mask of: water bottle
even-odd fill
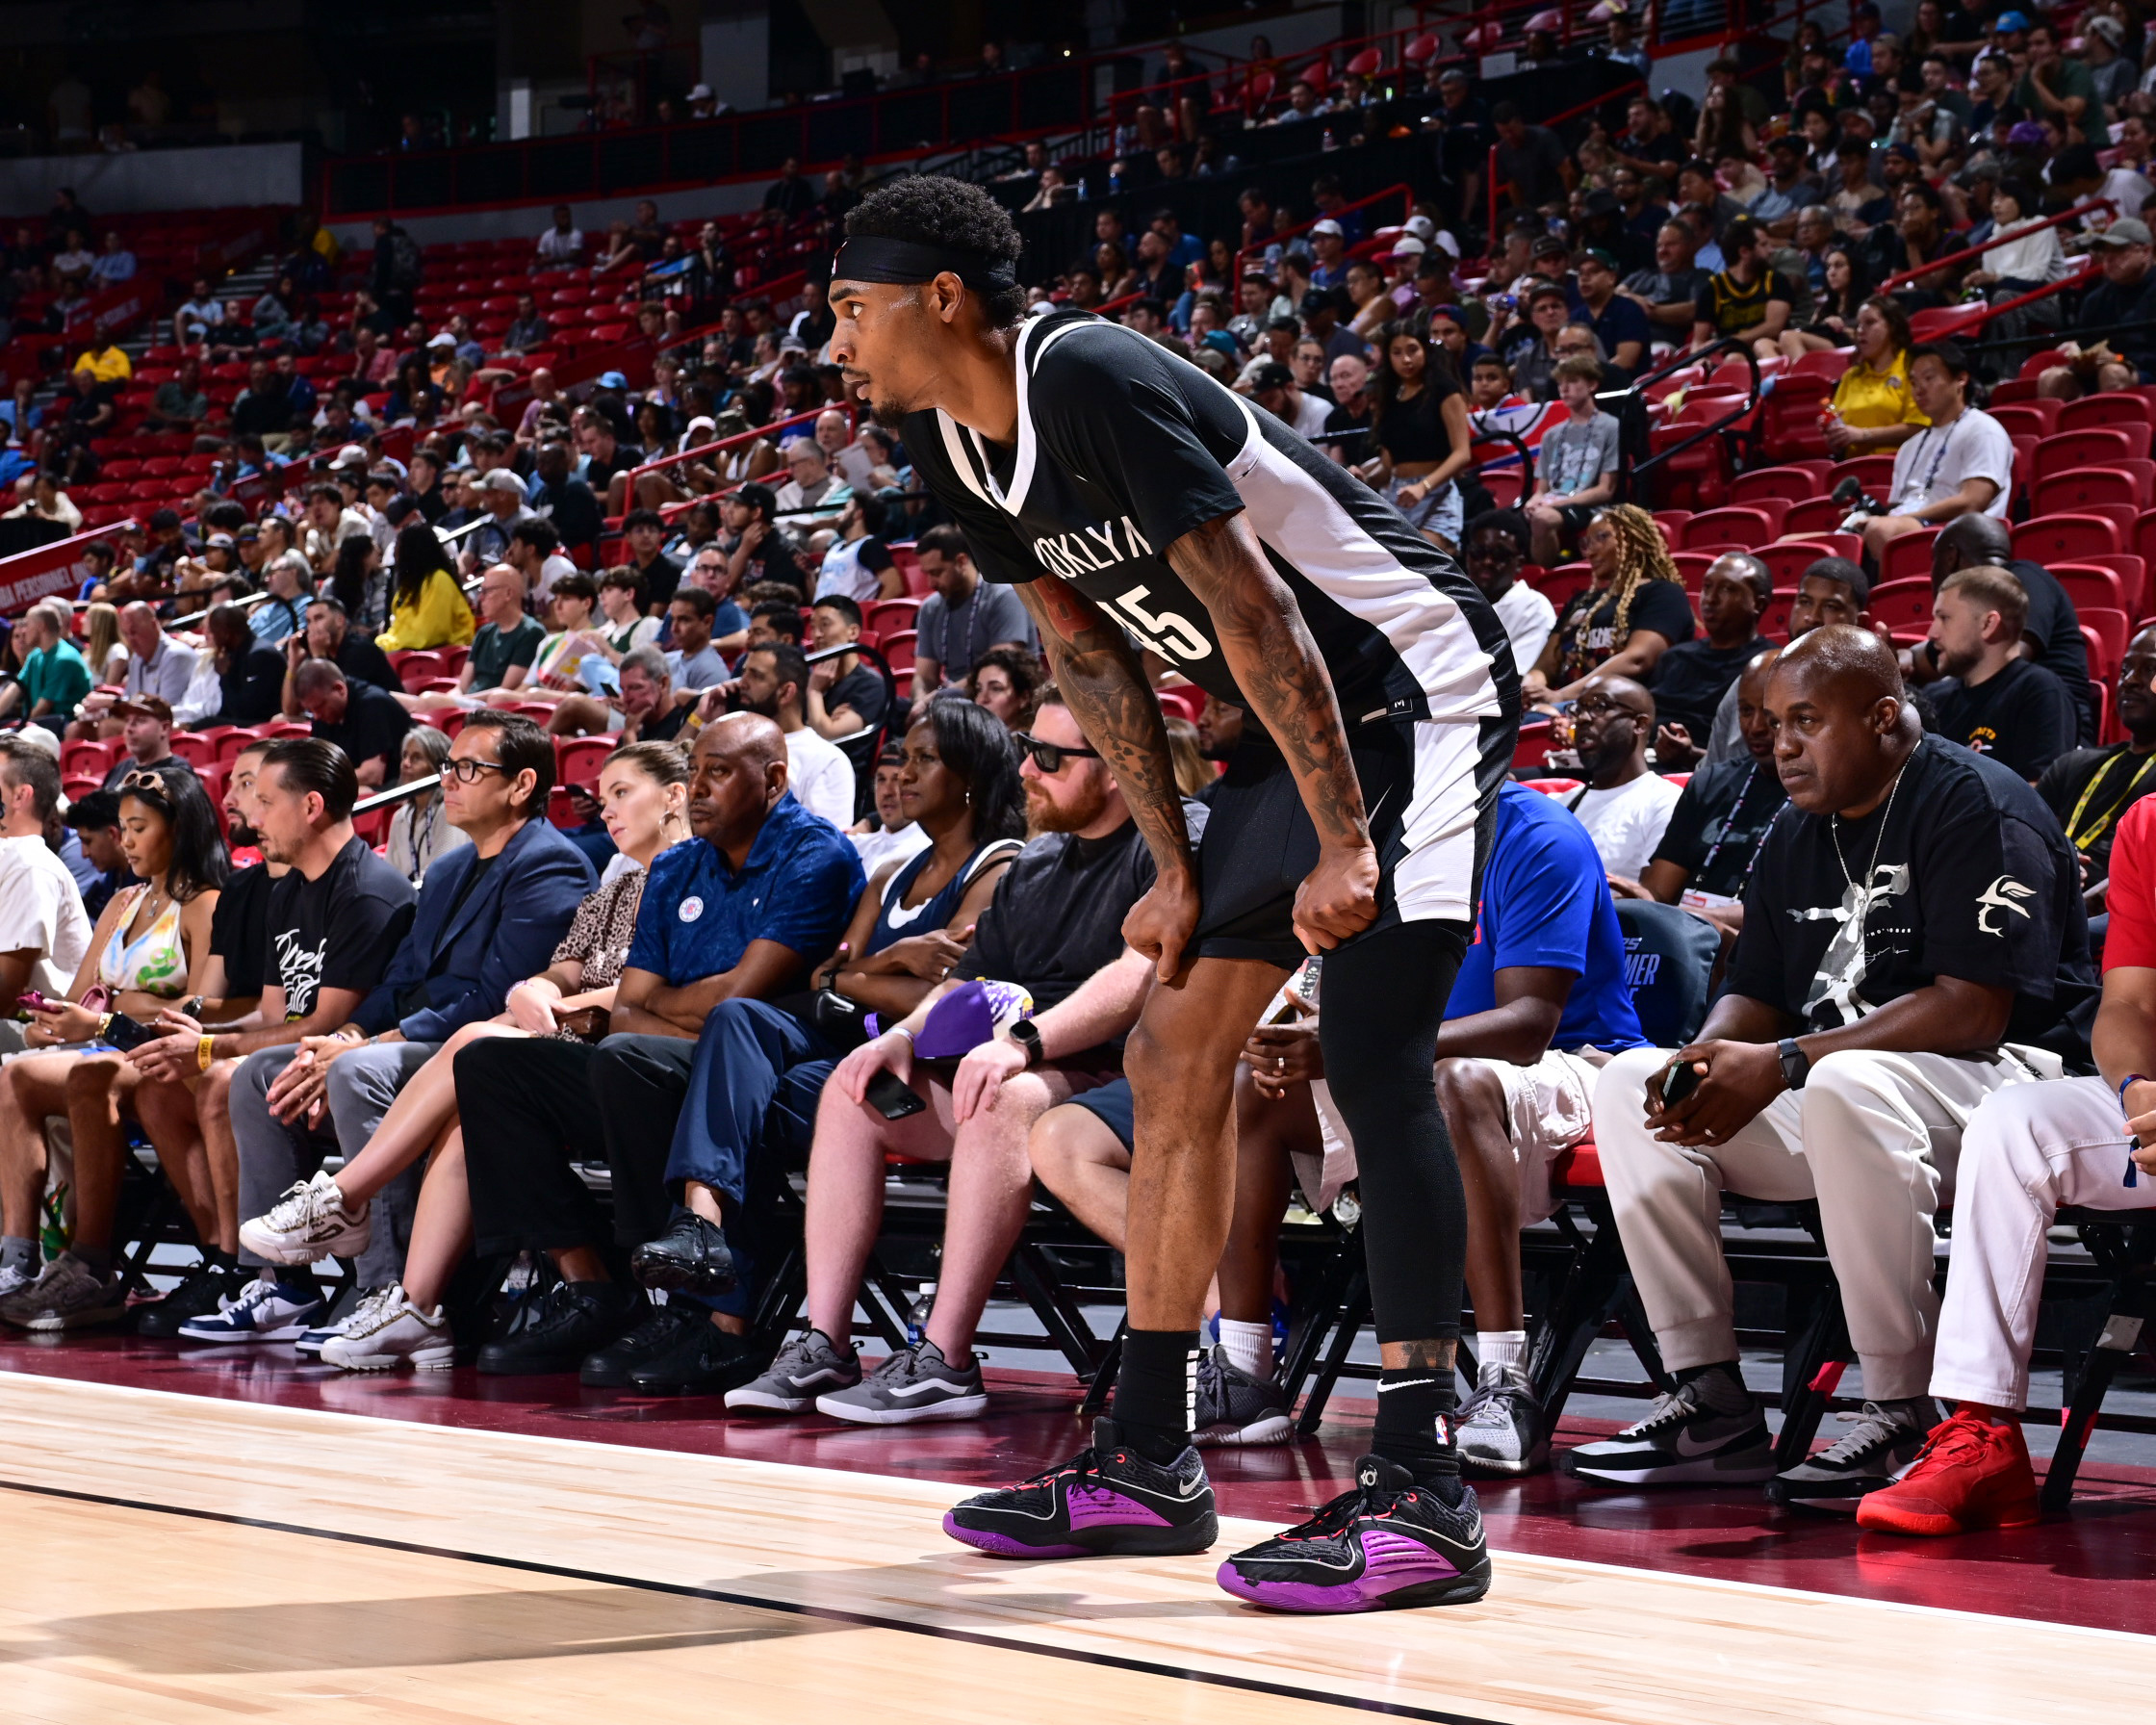
[[[936,1281],[924,1281],[920,1286],[918,1296],[908,1312],[906,1328],[908,1347],[917,1347],[924,1338],[926,1326],[932,1310],[937,1285]]]

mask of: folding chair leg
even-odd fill
[[[1097,1367],[1104,1346],[1093,1334],[1075,1301],[1071,1300],[1038,1243],[1022,1239],[1012,1254],[1009,1269],[1019,1294],[1041,1323],[1049,1340],[1065,1355],[1074,1373],[1082,1377]]]
[[[1079,1417],[1089,1422],[1108,1410],[1112,1391],[1117,1376],[1124,1336],[1127,1329],[1127,1320],[1119,1323],[1113,1338],[1106,1344],[1100,1359],[1093,1372],[1079,1408]]]
[[[1358,1231],[1350,1229],[1342,1235],[1337,1252],[1308,1287],[1298,1290],[1280,1378],[1292,1406],[1315,1366],[1335,1320],[1357,1277],[1363,1274],[1364,1258]]]
[[[1808,1455],[1850,1351],[1838,1287],[1830,1282],[1813,1293],[1814,1305],[1800,1328],[1793,1324],[1784,1365],[1783,1428],[1776,1446],[1776,1464],[1779,1471],[1802,1464]]]
[[[1361,1328],[1370,1312],[1367,1273],[1358,1261],[1345,1300],[1341,1302],[1333,1334],[1332,1345],[1311,1389],[1296,1428],[1296,1436],[1307,1438],[1317,1433],[1323,1410]]]
[[[2062,1431],[2041,1488],[2041,1507],[2048,1512],[2063,1512],[2069,1507],[2074,1484],[2089,1439],[2110,1385],[2140,1341],[2149,1318],[2156,1315],[2156,1290],[2150,1282],[2152,1265],[2156,1265],[2156,1223],[2142,1223],[2132,1227],[2126,1250],[2114,1257],[2115,1279],[2104,1326],[2085,1358],[2062,1415]]]

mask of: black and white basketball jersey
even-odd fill
[[[1207,608],[1173,571],[1165,551],[1185,532],[1242,510],[1293,595],[1329,671],[1346,723],[1416,718],[1481,724],[1508,754],[1519,687],[1502,624],[1462,571],[1370,488],[1277,420],[1136,331],[1075,310],[1031,321],[1016,340],[1018,417],[1015,448],[994,446],[936,409],[907,418],[905,447],[917,472],[963,531],[986,579],[1021,584],[1047,573],[1064,578],[1115,617],[1134,639],[1210,694],[1249,709],[1227,665]]]

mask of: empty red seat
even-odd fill
[[[604,762],[616,747],[616,739],[610,736],[561,738],[556,745],[557,779],[563,784],[596,786]]]
[[[1881,575],[1883,581],[1920,579],[1929,581],[1932,563],[1933,546],[1938,531],[1932,529],[1904,535],[1889,542],[1882,558]]]
[[[2112,464],[2052,473],[2037,479],[2032,487],[2031,505],[2035,515],[2082,512],[2093,505],[2123,505],[2136,514],[2156,502],[2156,462],[2145,458],[2124,458]]]
[[[2032,435],[2040,439],[2057,429],[2058,402],[2041,398],[1993,406],[1990,415],[2012,435]]]
[[[2011,529],[2014,557],[2044,564],[2076,560],[2090,554],[2104,554],[2121,551],[2119,526],[2107,515],[2078,513],[2033,518]]]
[[[902,670],[911,671],[913,665],[917,631],[904,629],[885,638],[882,643],[881,650],[889,667],[894,674]]]
[[[2092,681],[2102,683],[2114,682],[2118,673],[2130,632],[2129,621],[2124,611],[2114,608],[2093,606],[2078,610],[2083,636],[2090,647],[2090,674]]]
[[[2070,431],[2061,431],[2040,439],[2036,447],[2034,468],[2025,477],[2034,480],[2082,468],[2113,466],[2120,460],[2148,454],[2145,430],[2140,439],[2141,448],[2135,448],[2135,438],[2125,430],[2108,425]]]
[[[1819,461],[1784,465],[1755,470],[1737,476],[1732,483],[1730,494],[1732,505],[1747,505],[1764,500],[1776,500],[1794,505],[1820,497],[1827,487],[1825,481],[1829,464]]]
[[[1778,535],[1780,519],[1786,509],[1772,507],[1782,500],[1768,500],[1745,505],[1711,509],[1691,517],[1681,528],[1681,549],[1688,551],[1722,548],[1750,549],[1769,543]]]
[[[1874,621],[1885,625],[1895,634],[1924,634],[1930,628],[1934,593],[1928,578],[1886,582],[1871,589],[1866,608]]]
[[[2091,607],[2109,608],[2125,614],[2128,605],[2122,582],[2117,573],[2100,565],[2086,563],[2060,563],[2052,566],[2050,571],[2085,621]]]
[[[2144,396],[2130,390],[2107,392],[2056,405],[2054,429],[2061,432],[2088,428],[2123,428],[2129,422],[2143,425],[2156,425],[2156,406]]]
[[[1829,497],[1820,497],[1795,505],[1784,516],[1783,532],[1784,536],[1809,535],[1836,532],[1848,513],[1848,509]]]

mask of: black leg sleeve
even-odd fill
[[[1363,1215],[1362,1225],[1377,1340],[1383,1343],[1458,1336],[1467,1232],[1464,1194],[1456,1156],[1434,1091],[1436,1036],[1469,939],[1467,924],[1420,920],[1392,927],[1324,956],[1321,998],[1321,1039],[1328,1084],[1355,1144]]]
[[[454,1068],[476,1247],[481,1254],[603,1245],[607,1234],[598,1204],[571,1163],[605,1156],[604,1133],[589,1077],[597,1051],[581,1043],[489,1036],[459,1051]],[[658,1140],[662,1159],[667,1140]]]

